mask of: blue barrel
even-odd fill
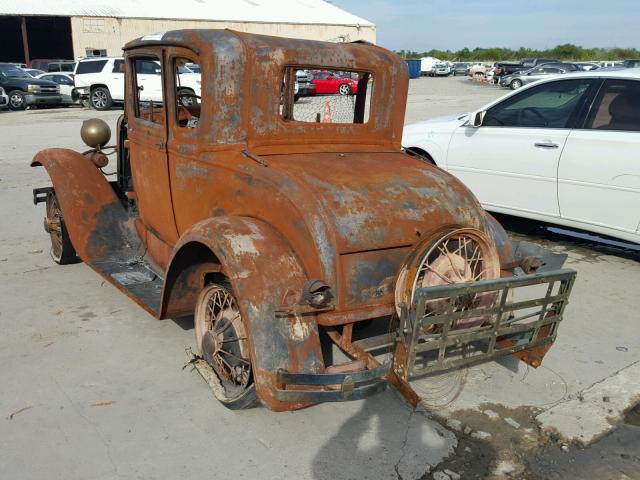
[[[405,60],[409,69],[409,76],[411,79],[415,78],[419,78],[421,75],[421,60],[419,59],[407,59]]]

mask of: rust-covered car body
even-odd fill
[[[438,352],[425,374],[512,352],[536,367],[554,339],[576,273],[555,268],[563,262],[531,246],[513,244],[498,223],[484,211],[468,189],[453,176],[402,151],[400,144],[408,87],[406,62],[387,50],[364,43],[335,44],[246,34],[227,30],[185,30],[144,37],[125,45],[126,83],[125,113],[118,123],[118,180],[109,182],[95,163],[96,149],[84,154],[64,149],[39,151],[31,165],[46,167],[54,187],[35,191],[36,202],[54,196],[59,215],[47,224],[55,230],[61,222],[79,258],[157,318],[193,315],[201,292],[209,282],[227,284],[237,303],[250,356],[251,378],[260,401],[272,410],[291,410],[322,401],[356,399],[381,390],[390,382],[415,401],[409,385],[413,363],[421,351]],[[331,122],[331,105],[321,99],[315,121],[300,122],[286,112],[295,108],[286,73],[303,67],[355,72],[359,77],[358,95],[352,98],[353,122]],[[143,101],[139,61],[155,61],[166,73],[175,71],[176,58],[201,65],[202,98],[183,108],[179,82],[173,74],[162,75],[162,102]],[[549,286],[542,297],[521,306],[510,297],[510,289],[523,283]],[[451,365],[446,363],[449,346],[470,346],[486,337],[490,348],[473,360],[465,354]],[[364,321],[383,318],[389,330],[375,339],[355,339],[354,329]],[[331,366],[323,349],[323,336],[338,345],[352,360]],[[536,323],[511,329],[515,310],[536,307]],[[393,352],[393,362],[378,361],[371,349],[386,346]],[[437,309],[420,295],[433,288],[440,289]],[[462,310],[460,288],[480,288],[479,293],[466,291]],[[474,264],[473,241],[484,262]],[[427,261],[423,252],[441,251]],[[425,327],[432,315],[440,323]],[[465,317],[474,321],[460,328]],[[487,310],[479,321],[477,309]],[[421,282],[411,280],[422,271]],[[489,276],[491,260],[496,266]]]

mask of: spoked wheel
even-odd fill
[[[413,282],[410,289],[410,299],[412,303],[416,288],[466,283],[498,278],[500,274],[500,263],[495,246],[483,233],[474,229],[464,228],[443,233],[434,239],[421,255]],[[497,294],[493,292],[462,294],[454,298],[436,299],[428,301],[426,305],[426,314],[439,315],[448,312],[458,312],[481,307],[490,307],[496,302]],[[483,317],[479,318],[474,317],[458,320],[453,327],[457,329],[480,326],[491,319]],[[432,325],[430,331],[435,332],[436,326]]]
[[[57,264],[62,265],[76,263],[79,261],[75,250],[69,237],[55,194],[51,194],[47,196],[46,207],[45,230],[50,234],[51,244],[50,254],[52,258]]]
[[[236,300],[229,288],[215,284],[210,284],[204,288],[200,294],[195,312],[195,326],[196,344],[200,354],[216,374],[222,388],[214,389],[215,396],[222,404],[231,409],[239,409],[250,408],[257,403],[257,398],[253,378],[247,334]]]

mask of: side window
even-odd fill
[[[162,69],[160,59],[155,57],[140,57],[133,60],[133,64],[135,73],[136,111],[136,117],[158,124],[164,124],[165,119],[165,115],[162,84]]]
[[[114,62],[113,66],[112,73],[123,73],[122,68],[122,66],[124,62],[124,60],[120,59],[115,59]]]
[[[83,74],[96,73],[101,72],[103,68],[106,64],[108,60],[99,60],[95,61],[89,61],[79,62],[75,74]]]
[[[570,128],[573,113],[580,107],[592,80],[587,79],[564,80],[545,83],[521,92],[496,105],[488,110],[483,121],[483,126],[506,127],[555,128]]]
[[[60,76],[60,84],[64,85],[68,85],[72,86],[73,85],[73,81],[71,78],[64,76]]]
[[[175,98],[177,103],[176,116],[177,125],[184,128],[197,128],[198,126],[201,113],[201,74],[190,69],[187,65],[198,63],[192,59],[184,58],[173,58],[171,62],[174,74]]]
[[[39,77],[43,80],[52,81],[56,81],[53,75],[45,75],[41,77]]]
[[[588,129],[640,132],[640,82],[631,80],[607,80],[604,84],[597,96],[592,110],[585,126]]]

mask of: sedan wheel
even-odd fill
[[[521,87],[522,86],[522,82],[519,80],[516,79],[511,82],[510,87],[513,90],[515,90]]]
[[[341,84],[338,91],[340,95],[346,95],[351,94],[351,88],[349,84]]]
[[[24,110],[26,107],[26,99],[24,93],[16,90],[9,93],[9,108],[12,110]]]

